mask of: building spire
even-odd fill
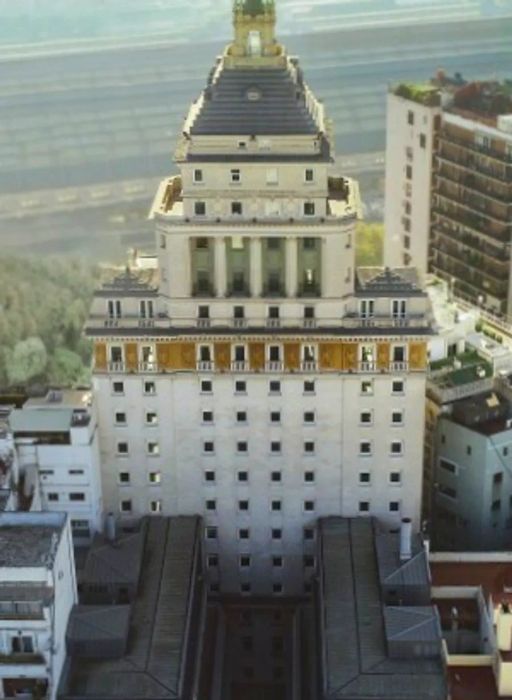
[[[275,36],[276,14],[274,0],[234,0],[233,10],[235,38],[231,51],[231,56],[251,58],[254,63],[266,58],[278,56],[281,52],[281,47],[277,44]]]

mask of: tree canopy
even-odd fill
[[[82,328],[86,319],[94,288],[98,280],[99,270],[88,263],[80,260],[63,258],[42,259],[8,256],[1,259],[0,266],[0,388],[38,383],[47,383],[65,386],[87,381],[91,356],[91,347],[82,334]]]

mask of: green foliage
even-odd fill
[[[360,223],[357,228],[356,249],[356,266],[379,266],[383,264],[383,250],[384,228],[383,224],[375,223]]]
[[[0,263],[0,388],[15,385],[25,385],[35,382],[44,382],[61,385],[69,385],[87,380],[91,353],[90,343],[82,336],[82,329],[99,275],[98,269],[80,260],[60,258],[45,259],[6,257]]]

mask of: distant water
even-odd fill
[[[46,42],[113,38],[124,39],[135,36],[147,36],[161,33],[178,38],[186,37],[192,41],[228,35],[232,0],[14,0],[0,0],[0,44],[25,44]],[[398,24],[405,21],[430,21],[436,13],[442,13],[444,19],[471,19],[483,16],[512,15],[512,0],[363,0],[277,0],[280,32],[284,34],[384,24]]]

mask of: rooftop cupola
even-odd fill
[[[276,14],[274,0],[235,0],[233,13],[235,38],[228,51],[228,55],[238,63],[237,59],[241,59],[242,63],[260,67],[271,63],[283,54],[283,49],[277,42],[275,36]]]

